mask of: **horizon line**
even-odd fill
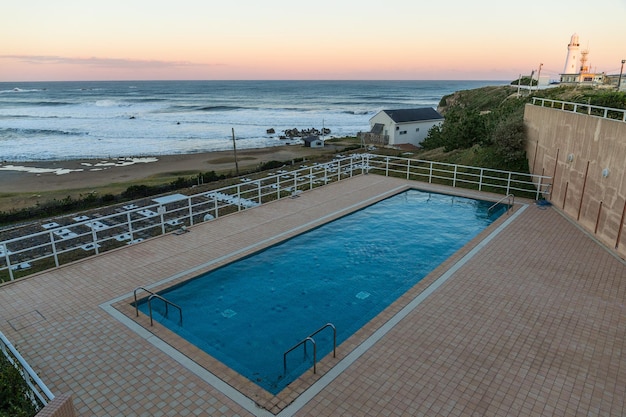
[[[248,79],[119,79],[121,80],[110,79],[72,80],[74,79],[60,80],[14,80],[6,81],[0,80],[0,83],[18,83],[22,82],[35,83],[42,83],[47,82],[51,83],[58,82],[162,82],[166,81],[179,82],[210,82],[214,81],[225,82],[238,82],[270,81],[280,82],[301,81],[344,82],[377,81],[391,82],[396,81],[401,82],[406,81],[410,82],[415,81],[479,81],[483,81],[487,82],[492,81],[514,81],[518,78],[512,79],[504,78],[500,79],[496,78],[492,79],[483,78],[471,79],[386,79],[382,78],[378,79],[374,78],[370,79],[327,79],[321,78],[317,79],[293,79],[252,78]]]

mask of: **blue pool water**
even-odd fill
[[[245,258],[163,291],[159,294],[182,307],[184,320],[180,326],[177,311],[170,309],[169,318],[163,317],[164,307],[157,299],[152,304],[155,319],[212,356],[275,395],[312,366],[312,348],[309,343],[306,357],[302,346],[287,355],[287,372],[283,371],[283,353],[327,323],[333,323],[337,330],[337,345],[345,340],[505,212],[503,207],[488,215],[488,209],[493,203],[445,195],[409,190]],[[332,330],[328,327],[315,336],[318,360],[332,351]],[[147,315],[148,309],[145,302],[138,307]]]

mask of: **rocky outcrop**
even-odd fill
[[[316,136],[329,135],[332,131],[328,128],[324,128],[321,130],[315,128],[307,129],[300,130],[296,128],[291,129],[284,130],[284,135],[279,136],[284,139],[289,138],[301,137]]]

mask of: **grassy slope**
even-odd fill
[[[466,109],[475,110],[482,114],[501,111],[506,107],[513,108],[518,108],[518,117],[523,117],[523,106],[532,101],[527,92],[523,92],[522,97],[517,98],[517,86],[502,86],[486,87],[470,90],[460,91],[441,98],[438,110],[444,115],[447,111],[456,106]],[[457,149],[450,152],[444,152],[441,148],[433,150],[417,152],[416,157],[423,159],[456,164],[482,167],[522,172],[528,172],[528,165],[522,161],[511,163],[504,163],[501,158],[497,157],[493,146],[484,146],[476,145],[468,149]],[[611,88],[578,87],[570,86],[561,86],[552,88],[534,91],[532,96],[577,103],[581,103],[625,109],[626,105],[626,94],[616,92]]]

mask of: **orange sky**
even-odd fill
[[[159,79],[515,79],[520,74],[528,74],[543,62],[543,74],[555,80],[563,69],[570,35],[578,32],[582,48],[588,49],[591,70],[619,74],[621,59],[626,58],[626,0],[605,0],[600,8],[578,0],[565,2],[481,0],[440,0],[430,3],[405,0],[390,3],[368,0],[355,1],[321,0],[306,3],[286,0],[212,2],[197,0],[162,1],[146,0],[89,2],[77,0],[21,0],[0,6],[3,18],[0,30],[0,81]]]

